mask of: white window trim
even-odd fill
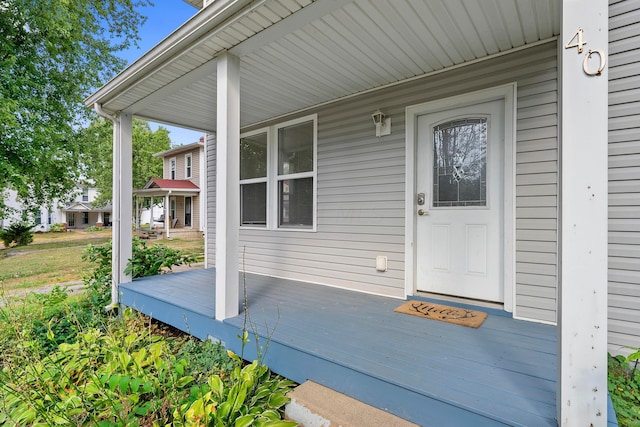
[[[318,131],[317,118],[317,114],[310,115],[294,119],[271,126],[262,128],[249,132],[241,134],[240,138],[247,137],[263,133],[267,133],[267,174],[266,178],[257,178],[244,180],[240,180],[240,184],[249,184],[254,183],[267,182],[267,214],[266,226],[244,225],[240,225],[240,229],[272,230],[276,231],[299,232],[317,232],[317,137]],[[313,171],[286,175],[278,175],[278,130],[282,128],[291,126],[309,121],[313,121]],[[280,180],[288,179],[309,178],[313,178],[313,217],[312,226],[303,228],[292,226],[282,227],[278,226],[279,218],[278,208],[279,208],[278,184]]]
[[[175,180],[177,177],[177,162],[176,157],[171,157],[173,158],[169,158],[169,174],[168,178],[171,180]]]
[[[184,155],[185,171],[185,179],[189,179],[192,178],[193,174],[193,160],[192,153],[188,153]],[[191,159],[191,163],[189,166],[187,159]]]

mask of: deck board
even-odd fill
[[[246,355],[256,357],[254,332],[259,333],[261,345],[271,335],[265,362],[276,372],[300,382],[310,379],[420,424],[445,425],[526,425],[555,426],[556,330],[554,326],[515,320],[503,314],[490,314],[482,326],[475,329],[393,312],[401,300],[305,283],[250,274],[241,277],[241,290],[246,280],[251,342]],[[202,338],[219,337],[230,348],[239,351],[240,345],[236,337],[245,320],[243,315],[220,322],[214,320],[215,272],[210,269],[143,278],[121,286],[122,302],[169,323]]]

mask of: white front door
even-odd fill
[[[500,302],[504,300],[503,265],[504,159],[504,100],[496,100],[418,116],[416,171],[417,206],[416,213],[416,277],[418,290],[469,298]]]

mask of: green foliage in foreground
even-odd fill
[[[63,425],[100,426],[246,426],[287,427],[297,425],[282,420],[284,405],[290,400],[285,396],[294,383],[274,375],[258,361],[244,366],[242,360],[219,345],[172,333],[127,310],[119,317],[107,314],[103,308],[109,301],[111,247],[88,247],[87,256],[97,266],[85,280],[87,291],[79,297],[71,298],[64,289],[56,288],[48,295],[32,296],[21,304],[9,304],[0,308],[0,426],[40,426]]]
[[[609,360],[608,390],[615,410],[618,422],[621,427],[640,427],[640,372],[636,366],[630,367],[629,362],[636,359],[619,356],[614,357],[610,355]]]
[[[10,247],[27,245],[33,242],[33,238],[34,234],[31,229],[33,226],[26,223],[12,223],[7,229],[0,228],[0,237],[5,247]]]
[[[225,426],[295,426],[282,420],[282,408],[289,400],[285,395],[292,385],[290,381],[272,376],[266,367],[255,362],[242,368],[240,359],[228,375],[210,374],[203,385],[196,383],[189,361],[172,353],[167,339],[152,333],[132,313],[125,313],[124,322],[113,320],[104,329],[90,328],[79,333],[74,343],[61,343],[55,351],[41,359],[35,359],[28,342],[20,343],[18,350],[12,357],[8,357],[0,374],[0,425],[75,425],[110,426],[159,425],[191,426],[200,425]],[[54,335],[51,329],[48,334],[52,340]]]

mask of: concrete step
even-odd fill
[[[286,418],[297,423],[303,427],[367,427],[374,426],[397,427],[417,427],[417,425],[377,408],[368,405],[341,393],[308,380],[288,394],[292,401],[286,406],[285,413]]]

